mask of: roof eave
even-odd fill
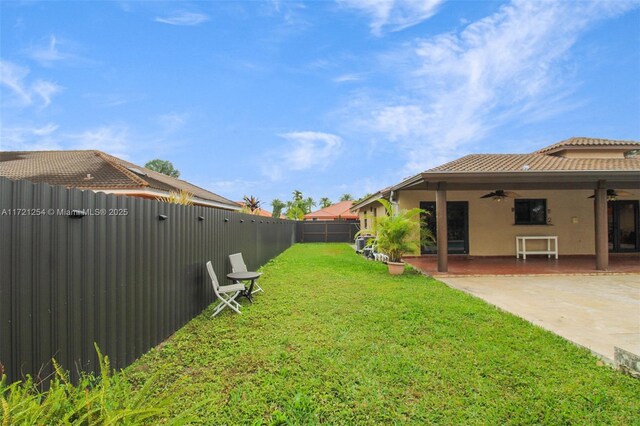
[[[355,213],[355,212],[361,208],[366,206],[378,200],[384,196],[381,192],[377,192],[377,193],[370,196],[358,203],[353,205],[352,206],[349,210],[350,211]]]
[[[109,194],[131,196],[145,196],[154,197],[167,196],[170,192],[155,189],[145,188],[134,188],[130,189],[118,188],[117,189],[111,188],[85,188],[97,192],[103,192]],[[216,201],[203,199],[195,196],[191,198],[195,204],[210,207],[220,208],[228,210],[240,211],[241,207],[234,204],[229,204],[221,203]]]

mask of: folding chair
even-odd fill
[[[235,284],[224,286],[220,286],[216,275],[209,260],[206,265],[209,275],[211,279],[214,293],[217,299],[220,299],[220,303],[216,307],[212,316],[213,317],[220,313],[225,307],[228,307],[239,314],[241,314],[240,309],[240,304],[235,299],[245,291],[245,288],[243,284]]]
[[[232,272],[247,272],[247,268],[245,263],[243,259],[242,253],[237,253],[229,255],[229,259],[232,267]],[[252,291],[252,295],[258,292],[264,292],[264,290],[254,281],[254,290]]]

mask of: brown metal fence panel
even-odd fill
[[[133,197],[118,196],[21,181],[13,181],[0,177],[0,361],[10,381],[21,380],[27,373],[42,379],[51,374],[51,358],[55,357],[77,380],[79,371],[94,371],[97,364],[94,342],[110,357],[114,368],[122,368],[162,341],[213,302],[213,294],[205,266],[206,261],[211,260],[220,281],[224,282],[230,269],[227,255],[241,251],[249,268],[256,269],[296,242],[296,222],[267,218],[200,206],[183,206]],[[88,213],[80,218],[70,218],[72,210],[83,210]]]
[[[359,220],[336,220],[334,221],[301,221],[297,223],[297,238],[298,242],[342,242],[353,243],[355,236],[359,229]]]

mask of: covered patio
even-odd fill
[[[619,274],[640,274],[640,253],[630,253],[628,254],[609,254],[608,271],[603,271],[596,269],[596,257],[587,255],[583,256],[576,256],[568,255],[562,256],[558,259],[549,259],[545,256],[533,256],[526,259],[517,259],[513,256],[488,256],[448,255],[448,271],[438,272],[438,260],[437,255],[409,256],[402,260],[428,275],[440,277],[447,276],[467,276],[544,275],[596,275]]]
[[[355,205],[365,229],[370,218],[384,213],[377,199],[386,198],[397,210],[422,209],[423,243],[419,255],[432,255],[409,261],[429,274],[554,274],[607,272],[618,273],[640,273],[640,143],[635,141],[598,139],[578,137],[568,139],[528,154],[471,154],[425,171],[385,189]],[[525,259],[516,261],[516,253]]]

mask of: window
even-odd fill
[[[547,223],[546,212],[546,199],[514,199],[515,209],[514,207],[515,215],[515,225],[543,225]]]

